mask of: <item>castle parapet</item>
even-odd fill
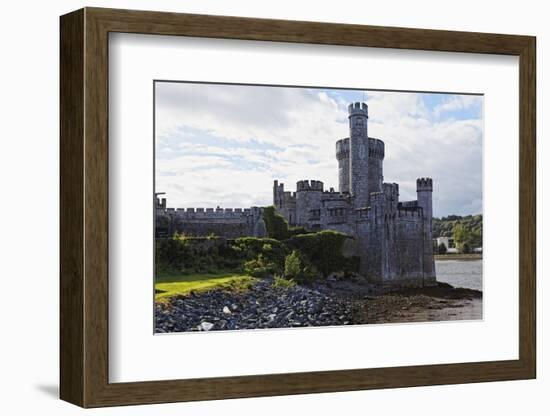
[[[425,177],[427,178],[418,178],[416,182],[417,187],[417,191],[433,191],[433,183],[432,178]]]
[[[252,213],[251,209],[235,208],[224,208],[219,207],[215,208],[168,208],[166,211],[173,214],[176,218],[183,219],[233,219],[244,218],[253,214]]]
[[[403,219],[407,219],[421,221],[423,217],[422,216],[422,212],[421,208],[417,208],[419,209],[398,209],[398,217]]]
[[[345,139],[338,140],[336,143],[336,158],[337,160],[341,160],[349,158],[350,151],[349,148],[349,138],[343,138]]]
[[[368,117],[368,107],[366,103],[357,102],[349,104],[348,108],[348,112],[350,116],[355,115],[364,115]]]
[[[324,186],[322,181],[312,180],[302,180],[297,182],[296,189],[297,192],[306,191],[318,191],[322,192],[323,190],[323,186]]]

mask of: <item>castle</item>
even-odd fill
[[[357,102],[348,106],[349,137],[336,141],[336,158],[338,162],[338,192],[332,188],[325,190],[323,182],[315,180],[297,181],[295,193],[285,190],[284,185],[275,179],[273,189],[273,205],[291,226],[302,226],[311,231],[330,229],[345,233],[354,238],[354,254],[360,258],[360,272],[371,281],[389,286],[422,286],[435,284],[435,269],[432,245],[432,197],[433,187],[431,178],[419,178],[416,182],[417,200],[399,202],[399,184],[383,182],[383,161],[385,154],[385,146],[383,141],[368,136],[368,105]],[[265,225],[262,219],[261,208],[253,207],[249,209],[191,208],[186,210],[166,208],[166,199],[157,199],[156,220],[157,234],[166,228],[166,233],[181,231],[196,235],[206,235],[211,233],[232,238],[244,235],[265,236]]]

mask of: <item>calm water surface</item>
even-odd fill
[[[482,290],[482,260],[435,260],[436,274],[436,279],[438,281],[450,284],[455,287],[460,287],[478,290]]]

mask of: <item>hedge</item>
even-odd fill
[[[285,218],[281,214],[277,213],[273,206],[268,206],[263,209],[263,217],[266,227],[268,237],[278,240],[284,240],[290,238],[289,226]]]
[[[351,271],[356,267],[354,259],[345,257],[342,253],[345,240],[350,237],[343,233],[331,230],[324,230],[319,232],[313,233],[296,235],[285,241],[285,242],[290,249],[298,250],[307,257],[314,266],[326,277],[331,273],[341,271]]]
[[[285,273],[285,261],[290,261],[290,274],[298,274],[297,281],[310,280],[317,271],[326,277],[333,272],[345,271],[343,272],[356,271],[358,259],[345,257],[342,253],[343,245],[348,236],[342,233],[330,230],[295,235],[283,241],[272,238],[245,237],[229,240],[219,237],[190,237],[177,234],[170,238],[157,239],[155,245],[156,267],[157,272],[162,271],[184,273],[199,273],[226,270],[245,272],[257,277],[265,277]],[[299,261],[299,273],[292,272],[295,262]],[[288,258],[292,253],[293,257]]]

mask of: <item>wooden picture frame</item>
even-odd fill
[[[523,36],[262,19],[92,8],[86,8],[61,16],[60,63],[61,69],[60,112],[61,167],[60,326],[60,394],[62,399],[83,407],[91,407],[344,391],[536,378],[536,274],[536,152],[535,148],[536,108],[536,41],[534,37]],[[519,92],[520,217],[519,230],[519,360],[514,360],[297,373],[126,383],[109,383],[108,372],[108,67],[108,35],[114,32],[285,42],[510,55],[518,56],[520,69]]]

